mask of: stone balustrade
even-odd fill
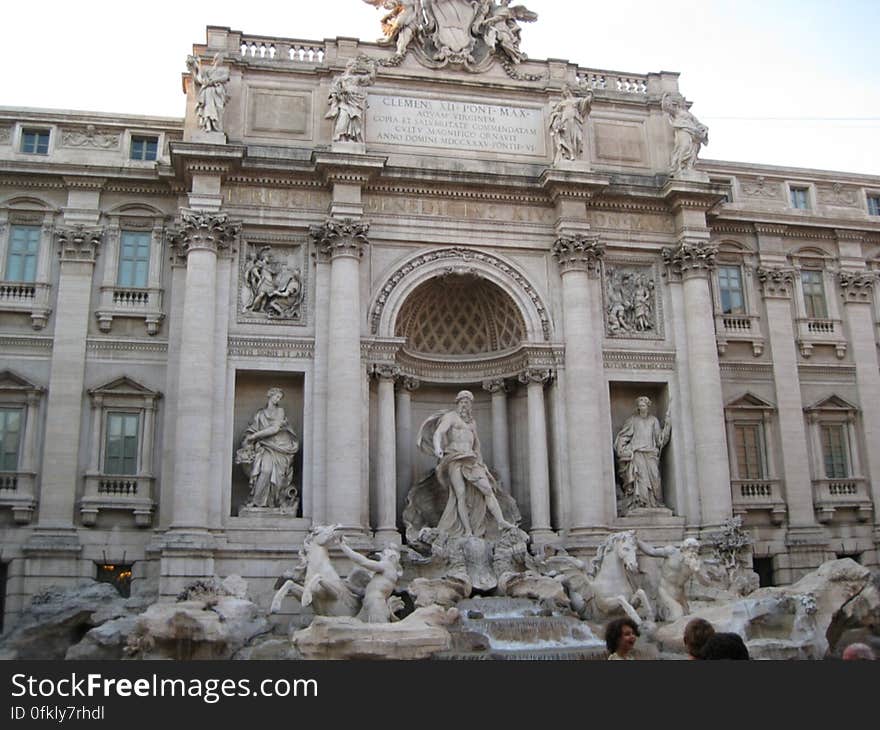
[[[148,335],[157,334],[160,323],[164,315],[162,309],[163,292],[161,288],[141,288],[110,286],[103,286],[101,290],[101,303],[96,315],[101,332],[110,332],[114,317],[121,317],[140,318],[144,319]]]
[[[840,360],[846,356],[847,342],[843,332],[841,320],[826,318],[807,318],[803,317],[797,319],[797,339],[801,354],[805,357],[809,357],[812,353],[813,348],[817,345],[829,345],[834,347],[837,356]]]
[[[281,62],[294,62],[312,64],[323,64],[326,54],[326,45],[322,42],[316,42],[253,36],[248,35],[241,38],[240,47],[240,57],[245,60],[252,59]]]
[[[771,521],[775,524],[783,524],[786,512],[785,500],[782,495],[782,479],[737,479],[731,481],[733,510],[735,514],[744,515],[750,511],[770,511]]]
[[[0,509],[11,509],[13,513],[13,519],[18,524],[28,524],[31,519],[36,502],[34,492],[36,476],[33,472],[21,471],[5,471],[0,473]]]
[[[17,312],[25,312],[31,315],[33,329],[42,329],[46,324],[50,310],[49,303],[50,285],[42,282],[23,282],[1,281],[0,286],[0,311]]]
[[[647,77],[642,75],[634,75],[630,74],[624,75],[612,72],[598,70],[578,69],[577,76],[582,85],[594,90],[609,91],[631,94],[647,95],[648,85]]]
[[[84,526],[95,526],[100,510],[114,510],[131,511],[136,526],[145,528],[151,526],[153,509],[155,505],[151,497],[153,477],[136,475],[118,475],[86,474],[84,494],[80,503],[80,514]]]
[[[856,510],[858,520],[863,522],[869,520],[872,513],[872,506],[871,497],[868,492],[866,479],[859,477],[851,478],[823,479],[813,480],[814,502],[818,521],[822,523],[830,522],[836,510],[844,508]]]

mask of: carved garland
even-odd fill
[[[381,289],[377,301],[370,314],[370,325],[372,334],[377,335],[382,314],[392,292],[405,278],[418,269],[433,262],[444,260],[474,261],[490,265],[512,279],[533,303],[539,316],[545,341],[550,341],[551,337],[550,316],[538,294],[523,274],[494,255],[461,247],[456,247],[427,252],[405,263],[392,274]]]

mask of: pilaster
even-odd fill
[[[509,441],[507,398],[509,388],[504,378],[498,378],[484,381],[481,387],[492,395],[491,396],[493,463],[503,490],[510,493],[512,488],[511,481]]]
[[[782,267],[760,267],[757,272],[764,300],[772,359],[780,431],[783,473],[790,528],[797,529],[815,527],[812,483],[798,367],[798,359],[791,306],[796,279],[795,271]]]
[[[530,503],[531,511],[531,536],[534,543],[545,543],[555,537],[550,525],[550,503],[549,464],[544,393],[544,386],[551,381],[552,371],[545,369],[529,368],[518,375],[519,382],[527,386],[529,449],[528,458]]]

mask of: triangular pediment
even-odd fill
[[[90,395],[98,395],[155,397],[159,397],[161,394],[149,388],[126,376],[123,376],[88,391]]]
[[[44,388],[33,383],[22,376],[10,370],[2,370],[0,373],[0,391],[4,391],[8,392],[13,391],[27,392],[32,391],[40,391]]]
[[[746,393],[728,402],[724,407],[728,409],[741,409],[776,410],[775,404],[765,400],[750,392]]]
[[[831,395],[805,408],[806,412],[816,411],[849,412],[855,412],[859,410],[857,406],[836,395]]]

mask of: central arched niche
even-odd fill
[[[491,395],[481,386],[484,379],[496,377],[489,369],[510,356],[511,378],[520,360],[517,353],[530,342],[525,316],[511,295],[498,284],[476,272],[459,270],[441,272],[415,286],[401,305],[393,325],[394,336],[405,339],[404,354],[397,356],[404,370],[415,367],[416,371],[411,373],[420,381],[420,386],[411,393],[411,432],[405,440],[412,450],[410,455],[412,472],[408,475],[400,474],[397,495],[398,517],[402,514],[408,490],[437,464],[435,456],[415,448],[416,437],[420,424],[431,415],[453,407],[456,393],[466,387],[474,394],[474,413],[484,459],[491,469],[496,469],[492,435]],[[512,484],[502,486],[515,497],[527,529],[530,521],[528,486],[527,406],[525,389],[510,388],[507,403],[508,416],[509,462]],[[423,367],[430,375],[419,373]],[[459,367],[469,363],[463,372]]]
[[[493,282],[472,274],[450,273],[433,278],[419,285],[408,297],[400,311],[395,324],[395,335],[406,339],[406,350],[425,356],[476,356],[508,351],[521,345],[526,339],[526,327],[522,315],[510,297]]]

